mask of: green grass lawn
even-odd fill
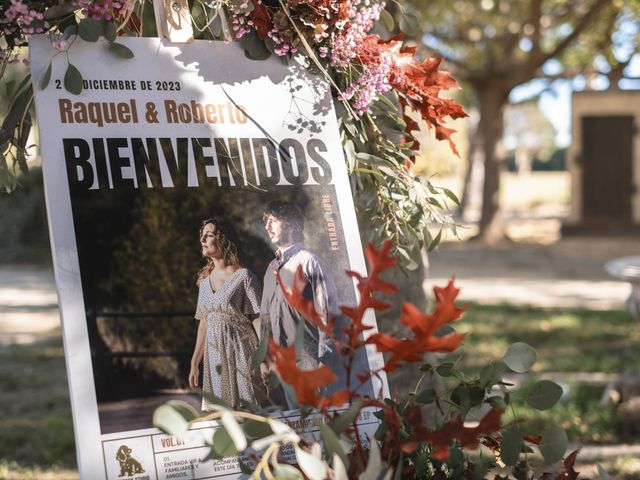
[[[510,343],[524,341],[535,347],[539,356],[533,372],[593,372],[620,373],[627,368],[640,368],[640,330],[636,321],[623,311],[598,311],[517,307],[504,305],[488,306],[472,305],[456,328],[467,335],[461,362],[471,371],[502,356]],[[63,351],[60,340],[51,340],[40,344],[0,348],[0,403],[3,407],[3,414],[0,418],[0,478],[39,478],[42,468],[49,473],[61,471],[57,478],[65,478],[75,467],[75,450]],[[568,394],[550,411],[536,412],[521,404],[516,404],[516,415],[534,420],[534,427],[541,421],[553,421],[565,426],[572,441],[586,443],[616,443],[640,441],[639,431],[629,437],[617,420],[612,408],[598,406],[603,387],[569,385]]]
[[[519,341],[528,343],[538,351],[538,361],[532,370],[548,372],[591,372],[620,373],[629,368],[640,368],[640,329],[637,321],[624,311],[598,311],[579,309],[550,309],[504,305],[492,306],[471,305],[461,321],[457,323],[456,330],[466,334],[465,363],[470,366],[483,364],[492,359],[500,358],[510,344]]]
[[[528,378],[529,383],[535,381],[536,374],[547,372],[571,373],[584,372],[599,372],[611,374],[621,374],[625,369],[640,368],[640,332],[637,321],[624,311],[596,311],[580,309],[549,309],[504,305],[490,306],[472,305],[455,328],[466,336],[461,363],[472,372],[491,361],[501,358],[510,344],[518,341],[527,343],[535,348],[539,357]],[[529,407],[523,402],[515,402],[514,410],[506,412],[507,418],[524,418],[532,420],[530,433],[539,433],[543,423],[551,422],[563,425],[572,441],[580,443],[624,443],[640,441],[640,428],[631,428],[621,422],[616,415],[614,406],[603,406],[599,404],[605,386],[566,382],[563,382],[565,393],[559,403],[549,411],[539,412]]]
[[[67,470],[76,468],[74,437],[73,431],[64,356],[61,341],[56,339],[29,346],[15,346],[0,348],[0,403],[3,413],[0,419],[0,478],[38,478],[41,467],[51,470]]]

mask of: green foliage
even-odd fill
[[[555,405],[561,397],[563,392],[562,388],[557,383],[547,380],[541,380],[533,385],[526,397],[526,401],[530,406],[539,410],[547,410]]]
[[[13,346],[0,348],[0,401],[3,406],[3,414],[0,420],[0,476],[4,477],[3,470],[6,464],[13,464],[8,470],[36,469],[40,467],[75,468],[75,448],[63,349],[60,340],[55,339],[28,346]],[[46,396],[35,394],[36,391],[46,392]]]
[[[41,168],[32,168],[28,174],[19,177],[21,187],[11,195],[0,195],[0,251],[0,263],[5,264],[11,262],[27,262],[37,264],[50,264],[51,253],[45,207],[42,174]]]
[[[533,365],[536,361],[537,355],[534,349],[525,343],[517,342],[509,346],[509,347],[503,358],[503,362],[512,370],[517,373],[526,373]]]

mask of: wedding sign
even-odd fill
[[[298,63],[277,58],[257,62],[246,58],[237,44],[197,41],[187,45],[172,45],[155,38],[121,38],[117,41],[134,54],[130,60],[116,54],[105,40],[87,44],[78,38],[67,52],[59,51],[48,36],[33,36],[29,46],[53,254],[81,478],[150,479],[236,477],[241,474],[238,457],[206,458],[217,422],[198,422],[183,439],[170,436],[151,426],[154,409],[170,400],[185,400],[198,410],[208,404],[190,383],[217,397],[250,401],[275,413],[299,431],[314,435],[313,415],[303,418],[283,393],[279,398],[268,384],[256,388],[262,373],[247,359],[261,333],[283,343],[291,339],[291,320],[298,317],[277,299],[279,288],[273,269],[282,268],[281,282],[287,283],[286,262],[296,262],[308,270],[314,301],[324,315],[340,315],[339,306],[356,304],[356,290],[345,270],[366,271],[341,141],[328,83]],[[344,388],[346,374],[340,372],[340,360],[318,331],[307,329],[303,344],[311,364],[328,364],[339,376],[332,390]],[[235,252],[241,272],[222,287],[208,283],[206,258],[216,258],[207,248]],[[354,375],[382,368],[382,356],[368,350],[357,359]],[[359,392],[375,396],[387,391],[383,375],[368,379]],[[359,418],[360,434],[372,436],[379,421],[365,409]],[[207,247],[210,231],[225,238]],[[239,321],[251,326],[235,341]],[[243,285],[239,293],[229,291],[232,280]],[[297,237],[291,251],[282,238]],[[202,320],[208,321],[203,339],[198,332]],[[376,324],[372,314],[366,322]]]

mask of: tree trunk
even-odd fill
[[[495,80],[479,86],[475,86],[477,97],[479,101],[480,119],[478,128],[481,139],[481,151],[483,155],[484,171],[482,206],[478,237],[489,243],[495,243],[505,238],[505,228],[500,209],[499,200],[500,175],[504,164],[504,154],[499,147],[501,143],[503,132],[503,110],[508,98],[508,89],[504,89]]]
[[[468,139],[469,145],[467,155],[467,163],[466,163],[459,208],[458,213],[461,218],[464,218],[465,213],[469,205],[473,190],[472,183],[473,170],[476,162],[476,158],[478,153],[479,143],[478,121],[479,115],[475,108],[469,112],[468,133]]]

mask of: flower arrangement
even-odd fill
[[[576,479],[578,474],[573,468],[577,450],[563,459],[567,446],[567,438],[561,427],[550,426],[540,435],[527,434],[521,421],[502,421],[504,409],[514,409],[513,400],[522,396],[532,407],[544,410],[552,407],[562,396],[562,388],[553,382],[542,380],[523,392],[515,389],[502,378],[507,371],[524,373],[535,363],[535,350],[522,343],[513,344],[500,361],[491,362],[474,375],[467,375],[451,362],[422,363],[426,352],[455,352],[465,338],[451,326],[467,309],[454,304],[459,291],[451,280],[445,288],[434,287],[436,304],[433,312],[424,314],[411,304],[404,304],[400,322],[410,332],[370,333],[372,327],[363,320],[368,309],[383,311],[390,305],[377,296],[395,292],[396,286],[381,279],[381,275],[397,263],[390,254],[391,242],[386,242],[379,250],[369,245],[365,252],[370,272],[368,276],[347,272],[357,283],[361,298],[356,306],[340,309],[350,320],[340,339],[334,335],[332,322],[324,326],[311,302],[301,295],[304,284],[302,271],[291,289],[281,286],[290,305],[303,314],[307,320],[330,335],[342,357],[347,373],[352,369],[356,351],[370,345],[387,356],[385,367],[358,375],[359,382],[419,363],[421,376],[407,399],[362,396],[358,392],[360,385],[347,381],[346,388],[329,396],[322,395],[321,390],[337,378],[326,364],[310,372],[297,368],[295,346],[281,347],[265,338],[253,360],[255,365],[266,360],[271,368],[271,382],[289,390],[301,407],[301,417],[310,419],[322,442],[310,432],[302,433],[258,406],[247,403],[242,411],[233,411],[219,399],[204,394],[216,410],[203,418],[186,402],[173,401],[155,410],[154,424],[177,437],[185,435],[190,425],[200,421],[219,420],[220,424],[211,441],[209,459],[240,455],[240,468],[254,478],[346,479],[411,478],[435,479],[462,478]],[[358,419],[365,411],[373,412],[380,422],[373,439],[359,432]],[[436,378],[444,381],[444,388],[421,387],[424,381]],[[296,454],[288,459],[283,453],[287,447]],[[347,404],[344,410],[331,409]]]
[[[248,57],[260,60],[272,55],[302,63],[324,77],[330,83],[337,103],[343,144],[354,186],[357,191],[363,224],[372,225],[371,237],[376,242],[391,239],[402,266],[411,269],[420,265],[419,248],[437,246],[441,233],[434,234],[432,228],[452,223],[448,208],[458,200],[451,191],[433,185],[427,178],[416,175],[411,168],[420,147],[417,135],[420,119],[457,153],[447,120],[465,117],[464,109],[453,100],[442,96],[445,91],[455,89],[457,84],[449,74],[440,70],[440,59],[417,60],[417,46],[406,42],[396,26],[408,24],[409,14],[401,4],[394,5],[393,14],[386,10],[384,2],[376,0],[194,0],[191,11],[197,38],[239,41]],[[129,58],[133,54],[116,39],[121,35],[147,35],[155,33],[153,18],[148,15],[148,4],[141,0],[11,0],[0,5],[0,79],[7,83],[12,104],[0,130],[2,157],[0,161],[0,188],[9,191],[15,188],[18,169],[27,172],[27,142],[32,123],[32,88],[28,76],[10,88],[13,72],[24,75],[15,65],[25,61],[24,49],[30,36],[37,33],[46,33],[59,51],[70,60],[63,86],[73,94],[82,92],[82,74],[73,64],[73,45],[77,37],[92,43],[104,37],[115,55]],[[49,84],[47,74],[36,81],[41,88]]]

